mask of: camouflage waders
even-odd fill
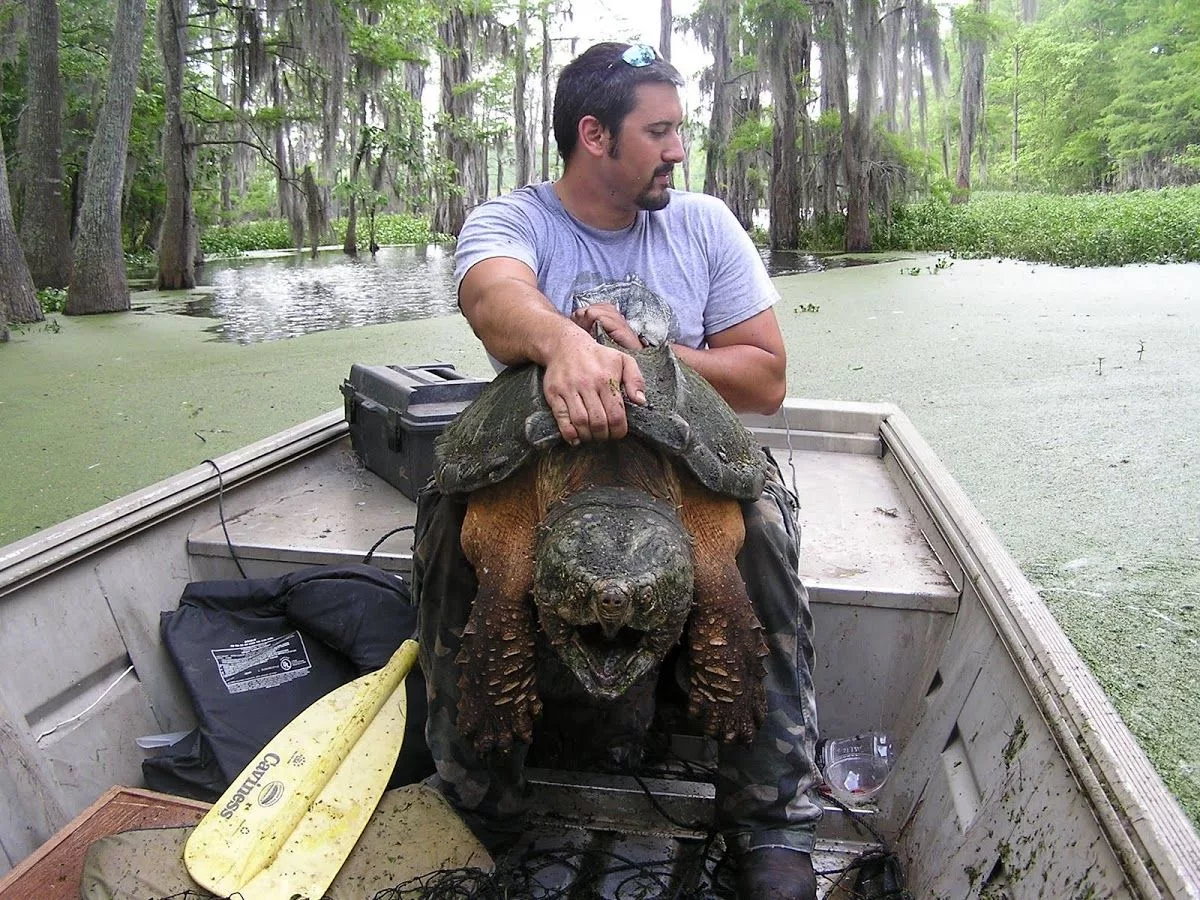
[[[807,794],[818,780],[813,760],[817,729],[815,699],[811,674],[814,663],[811,616],[807,593],[797,575],[799,540],[792,498],[778,481],[769,480],[759,501],[742,503],[747,537],[737,563],[764,631],[769,650],[766,679],[768,716],[751,746],[719,745],[716,785],[718,825],[731,849],[737,852],[773,845],[811,852],[821,809]],[[429,705],[426,735],[437,769],[436,784],[478,830],[519,829],[524,806],[526,745],[518,743],[507,759],[495,753],[481,760],[456,729],[459,667],[455,660],[478,584],[459,542],[466,504],[444,496],[431,484],[420,494],[414,546],[413,593],[419,606],[420,659],[427,680]]]

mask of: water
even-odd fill
[[[308,252],[281,256],[219,260],[207,263],[197,272],[198,286],[212,288],[211,292],[168,301],[155,309],[216,320],[208,330],[217,340],[248,344],[329,330],[450,315],[457,311],[453,278],[453,243],[381,248],[375,256],[348,257],[339,250],[320,251],[314,260]],[[759,253],[772,277],[820,271],[825,268],[864,264],[860,261],[789,251],[763,249]]]
[[[321,251],[315,260],[305,253],[281,257],[223,260],[206,263],[198,273],[198,284],[213,287],[211,295],[188,298],[177,312],[219,320],[208,330],[219,339],[242,343],[267,341],[327,330],[443,316],[457,312],[453,280],[453,246],[432,244],[381,248],[373,259],[368,253],[352,258],[338,250]]]
[[[822,254],[788,250],[772,250],[768,248],[759,248],[759,254],[771,277],[810,273],[832,268],[839,268],[877,264],[879,259],[850,258],[838,255]]]

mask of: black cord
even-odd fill
[[[683,822],[673,817],[657,800],[641,776],[637,774],[632,775],[656,811],[669,822],[679,828],[692,831],[699,831],[708,834],[713,833],[714,829],[709,825],[697,822],[689,823]]]
[[[414,529],[415,525],[403,525],[389,531],[376,541],[362,560],[363,564],[367,565],[371,564],[371,560],[376,550],[390,537],[400,532]]]
[[[248,577],[237,555],[228,530],[223,505],[223,472],[214,460],[206,458],[203,462],[210,464],[216,472],[218,481],[218,506],[220,521],[230,554],[243,579],[247,579]]]

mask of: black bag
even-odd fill
[[[383,667],[401,643],[416,632],[416,611],[403,578],[365,564],[306,568],[277,578],[197,582],[186,585],[177,610],[161,614],[161,633],[196,709],[198,728],[161,754],[143,761],[143,773],[149,788],[214,801],[279,730],[315,701],[352,679]],[[404,741],[391,782],[395,786],[419,781],[434,770],[424,738],[426,711],[425,681],[418,666],[406,678],[408,710]]]

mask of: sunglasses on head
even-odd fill
[[[634,44],[625,49],[620,56],[620,60],[633,67],[638,68],[647,66],[657,59],[658,55],[654,48],[646,44]],[[615,65],[615,61],[610,66]]]

